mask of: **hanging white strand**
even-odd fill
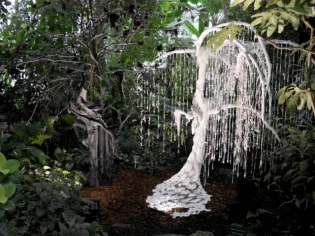
[[[140,124],[140,144],[142,148],[144,145],[144,124],[143,124],[145,121],[144,109],[145,103],[144,105],[145,99],[145,94],[144,78],[142,77],[141,83],[140,100],[141,117]]]
[[[162,141],[163,151],[164,154],[165,150],[166,134],[166,93],[165,95],[166,91],[166,71],[167,67],[162,73],[163,73],[163,78],[162,76],[163,83],[162,81],[163,86],[161,92],[162,90],[163,106],[163,117],[162,115],[163,119],[163,133],[162,131],[163,135]]]
[[[147,99],[147,109],[148,117],[147,121],[148,125],[147,136],[147,147],[150,147],[151,145],[151,121],[152,113],[151,115],[153,103],[153,98],[151,90],[154,83],[151,84],[151,81],[149,80],[153,79],[152,76],[152,71],[150,71],[150,73],[146,81],[147,81],[147,94],[148,98]]]
[[[160,114],[161,116],[160,111],[160,90],[161,88],[159,82],[158,82],[156,86],[157,96],[157,101],[156,105],[157,111],[157,139],[159,142],[160,134]]]

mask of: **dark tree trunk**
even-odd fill
[[[88,137],[81,141],[89,150],[89,158],[90,168],[89,172],[87,176],[90,184],[90,186],[97,186],[102,185],[111,184],[114,174],[114,161],[116,153],[116,144],[115,139],[113,135],[107,128],[106,124],[102,118],[100,112],[100,108],[94,107],[92,108],[86,98],[87,92],[83,88],[75,103],[71,102],[69,106],[69,111],[75,115],[78,119],[84,123],[75,123],[74,125],[75,131],[79,128],[83,129]]]

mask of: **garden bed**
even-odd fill
[[[224,181],[224,178],[220,178],[220,175],[211,174],[205,188],[208,193],[212,195],[211,200],[207,206],[212,211],[208,212],[203,212],[198,215],[191,216],[186,218],[173,218],[168,214],[163,213],[147,207],[146,200],[147,196],[151,194],[155,186],[175,174],[177,172],[171,171],[164,171],[153,174],[143,171],[131,169],[125,169],[117,172],[112,185],[108,186],[92,187],[87,187],[83,189],[82,194],[84,198],[99,200],[101,209],[99,219],[100,223],[105,226],[105,230],[112,236],[117,235],[134,235],[139,236],[144,235],[146,236],[163,233],[175,233],[188,235],[199,230],[211,231],[216,235],[226,235],[229,225],[227,221],[227,206],[235,197],[236,192],[233,184],[228,181]]]

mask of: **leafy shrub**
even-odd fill
[[[16,211],[4,212],[0,224],[1,231],[2,235],[76,235],[106,235],[101,228],[96,222],[92,223],[86,223],[84,215],[89,215],[89,202],[81,199],[80,194],[80,186],[75,184],[73,180],[66,178],[61,172],[41,170],[37,170],[38,181],[23,181],[23,183],[18,185],[16,194],[14,195],[13,200],[16,204]]]
[[[315,205],[315,127],[308,125],[309,126],[293,127],[288,128],[287,139],[283,141],[283,145],[278,149],[276,150],[277,162],[264,177],[264,181],[269,183],[268,188],[279,192],[279,197],[285,200],[290,202],[295,203],[296,207],[306,209],[309,204]]]
[[[298,127],[288,127],[285,133],[285,138],[282,143],[282,146],[275,150],[276,160],[270,167],[268,172],[262,174],[260,181],[256,182],[260,189],[260,200],[258,208],[268,209],[273,214],[266,217],[262,214],[252,213],[248,213],[244,224],[247,228],[258,235],[265,235],[266,229],[270,230],[270,235],[276,235],[280,231],[287,231],[291,235],[314,235],[314,224],[313,220],[315,216],[315,127],[307,123]]]
[[[1,202],[8,201],[4,204],[0,203],[0,236],[23,235],[106,235],[97,222],[90,223],[86,221],[85,217],[89,216],[89,208],[90,202],[82,199],[80,195],[81,182],[83,178],[82,173],[74,169],[74,161],[73,154],[67,153],[65,149],[56,148],[53,157],[48,157],[42,149],[42,145],[46,136],[42,134],[38,124],[27,127],[24,125],[20,125],[15,129],[15,135],[7,135],[1,139],[1,149],[8,155],[18,160],[6,160],[0,154],[0,184],[4,184],[4,191],[0,186],[0,200]],[[21,171],[11,174],[17,167],[17,163],[22,165]],[[12,185],[6,185],[10,181],[15,183],[16,189]]]

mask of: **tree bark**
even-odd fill
[[[116,153],[116,142],[114,137],[112,133],[108,130],[106,125],[100,113],[100,109],[97,107],[91,108],[90,104],[87,100],[87,91],[83,88],[75,103],[71,102],[69,106],[69,111],[75,115],[79,121],[83,122],[85,124],[74,124],[74,128],[77,129],[78,127],[83,128],[87,135],[86,139],[82,140],[83,145],[85,145],[89,150],[89,158],[90,168],[89,172],[87,176],[90,184],[90,186],[97,186],[102,185],[111,184],[114,174],[114,161]]]

